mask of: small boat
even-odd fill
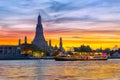
[[[99,61],[103,60],[107,60],[109,58],[101,56],[99,57],[78,57],[80,58],[74,57],[64,57],[60,56],[62,57],[55,57],[55,60],[58,61],[92,61],[101,60]]]

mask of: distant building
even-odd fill
[[[110,56],[113,57],[120,58],[120,53],[119,52],[115,52]]]
[[[20,56],[21,55],[21,51],[19,47],[18,46],[8,45],[1,45],[0,48],[0,57],[4,56],[2,57],[7,56]]]
[[[115,51],[119,49],[117,45],[115,45],[112,50]]]
[[[3,54],[16,53],[17,53],[16,49],[17,51],[17,46],[9,45],[1,45],[0,48],[0,53]]]

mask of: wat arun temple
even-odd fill
[[[51,40],[50,39],[49,44],[48,46],[47,42],[44,37],[44,33],[43,29],[42,22],[40,14],[39,14],[38,18],[38,22],[37,23],[35,36],[32,42],[32,44],[38,47],[38,48],[47,52],[51,55],[53,51],[53,49],[55,48],[56,50],[56,48],[61,50],[61,51],[65,51],[64,50],[62,46],[62,39],[60,36],[59,48],[56,46],[54,48],[52,46],[51,44]]]
[[[35,45],[41,49],[46,50],[48,50],[48,45],[46,41],[45,40],[43,32],[43,27],[41,21],[41,16],[39,14],[38,18],[38,22],[36,27],[36,31],[34,39],[32,42],[33,45]]]

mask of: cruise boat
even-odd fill
[[[96,61],[96,60],[108,60],[108,57],[106,53],[91,53],[95,55],[87,55],[90,54],[90,53],[81,53],[82,55],[80,55],[78,56],[78,55],[76,56],[76,55],[73,55],[71,56],[71,55],[66,55],[66,56],[57,56],[57,57],[55,57],[55,59],[56,61],[86,61],[87,60],[87,61]],[[83,54],[85,54],[83,55]],[[86,55],[85,55],[86,54]]]

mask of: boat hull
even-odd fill
[[[107,58],[99,58],[101,59],[97,58],[90,59],[78,58],[68,58],[56,57],[55,60],[58,61],[94,61],[99,60],[97,61],[101,60],[99,61],[103,60],[107,60]]]

